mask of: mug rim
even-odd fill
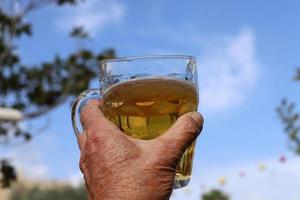
[[[140,56],[132,56],[118,57],[114,58],[106,59],[99,61],[99,65],[104,64],[112,62],[122,62],[126,61],[126,62],[138,60],[145,60],[150,59],[148,60],[161,59],[174,59],[191,60],[195,60],[197,59],[193,56],[187,55],[142,55]]]

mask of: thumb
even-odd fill
[[[194,141],[198,136],[202,130],[204,120],[201,114],[197,112],[191,112],[183,115],[169,128],[167,132],[162,135],[158,138],[159,142],[162,143],[161,145],[165,146],[172,155],[177,157],[179,156],[181,157],[184,152]]]

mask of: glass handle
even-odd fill
[[[80,94],[74,102],[73,102],[71,110],[71,116],[73,128],[75,133],[76,137],[78,137],[78,135],[83,133],[83,129],[80,118],[80,115],[83,108],[87,103],[88,102],[93,99],[98,99],[98,101],[101,97],[99,89],[88,89]]]

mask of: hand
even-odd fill
[[[78,140],[81,153],[80,164],[80,168],[84,175],[85,181],[89,195],[89,200],[168,200],[171,194],[176,167],[186,148],[190,146],[200,133],[203,123],[203,118],[199,113],[195,112],[188,113],[180,117],[172,127],[165,133],[159,137],[151,140],[145,140],[135,139],[126,135],[116,126],[111,121],[107,120],[99,108],[101,103],[96,100],[91,100],[85,107],[82,113],[81,118],[85,133],[79,135]]]

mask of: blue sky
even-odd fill
[[[58,9],[54,7],[46,8],[31,14],[28,19],[34,23],[34,37],[21,39],[19,50],[25,63],[33,64],[50,59],[56,54],[66,55],[76,50],[76,43],[67,37],[72,25],[84,25],[90,32],[93,38],[86,46],[96,51],[111,47],[115,48],[118,56],[154,54],[186,54],[196,56],[198,64],[200,95],[199,109],[205,117],[204,131],[198,140],[194,166],[194,177],[188,189],[176,191],[173,199],[198,199],[201,192],[200,185],[205,185],[203,190],[218,186],[217,181],[218,177],[225,176],[229,182],[223,189],[231,194],[234,200],[248,200],[289,199],[296,200],[300,177],[296,174],[300,166],[299,158],[292,155],[287,148],[287,141],[275,110],[283,96],[300,103],[300,85],[292,80],[296,66],[300,64],[299,54],[300,50],[300,17],[299,10],[300,2],[295,0],[261,1],[256,0],[248,1],[229,0],[225,1],[181,1],[177,0],[169,1],[120,1],[89,0],[77,8],[67,7]],[[66,104],[56,109],[44,118],[36,120],[23,126],[37,129],[47,123],[47,128],[30,143],[20,148],[9,149],[8,155],[18,159],[17,163],[25,175],[34,170],[33,178],[41,178],[78,181],[80,176],[78,165],[79,154],[70,121],[70,105]],[[280,155],[288,155],[288,163],[282,166],[276,162]],[[256,169],[259,162],[267,163],[267,170],[262,173]],[[236,177],[240,170],[246,170],[247,175],[243,182]],[[292,184],[288,192],[281,192],[288,184]],[[252,186],[260,182],[260,186]],[[93,86],[97,86],[96,81]]]

